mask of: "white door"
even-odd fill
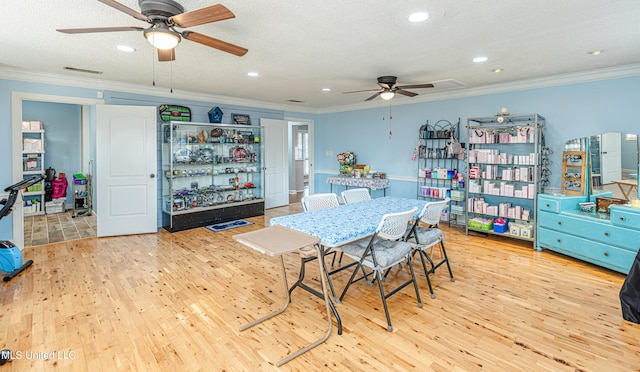
[[[261,119],[261,124],[264,128],[264,147],[265,201],[265,209],[288,205],[289,201],[288,188],[289,184],[288,159],[288,122],[283,120],[265,119]]]
[[[610,132],[601,134],[601,164],[602,184],[607,184],[612,183],[613,180],[620,180],[622,175],[621,162],[621,133]]]
[[[97,233],[99,237],[157,232],[157,129],[156,108],[151,106],[126,106],[96,105],[96,185]]]

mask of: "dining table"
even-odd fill
[[[424,206],[429,201],[425,200],[391,196],[386,196],[356,203],[341,205],[335,207],[277,217],[270,219],[270,225],[281,225],[318,237],[322,245],[327,249],[337,247],[369,236],[373,234],[384,215],[390,213],[397,213],[407,211],[416,207],[417,211],[411,219],[413,221],[417,220]]]
[[[341,334],[342,324],[337,310],[329,298],[324,278],[326,267],[324,260],[326,253],[342,245],[373,235],[385,214],[401,212],[417,208],[411,220],[416,221],[427,201],[400,197],[387,196],[357,203],[341,205],[329,208],[272,218],[269,227],[261,230],[234,236],[234,239],[253,249],[270,256],[280,258],[284,285],[288,290],[285,306],[281,309],[243,326],[240,330],[245,330],[279,314],[287,308],[292,290],[299,287],[325,300],[328,322],[328,329],[320,339],[279,361],[276,365],[280,366],[325,341],[331,333],[332,326],[331,315],[333,313],[338,323],[338,333]],[[282,255],[296,251],[305,246],[314,246],[318,252],[322,290],[318,291],[302,283],[304,279],[304,265],[301,266],[298,280],[293,286],[288,287]],[[339,302],[330,280],[328,281],[334,299]]]
[[[356,203],[341,205],[329,208],[272,218],[269,225],[281,225],[319,238],[324,255],[341,246],[373,235],[384,215],[390,213],[400,213],[417,207],[416,213],[412,216],[411,221],[417,221],[427,200],[390,196],[386,196]],[[318,296],[321,295],[303,284],[304,272],[302,270],[298,280],[291,288],[300,287]],[[340,302],[331,280],[328,281],[330,291],[335,302]],[[342,268],[328,273],[332,274],[342,270]]]
[[[330,191],[333,192],[333,185],[341,186],[345,186],[345,189],[349,189],[349,187],[369,188],[372,193],[376,190],[383,190],[383,196],[386,196],[386,191],[390,186],[390,181],[385,178],[352,177],[349,175],[339,175],[337,176],[333,176],[327,177],[326,181],[330,186]]]
[[[631,200],[633,195],[632,192],[635,190],[636,195],[638,191],[638,179],[627,179],[625,180],[613,180],[612,182],[616,184],[619,188],[625,199],[629,201]]]

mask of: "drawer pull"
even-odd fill
[[[547,203],[546,206],[548,209],[550,207],[550,203]]]
[[[607,257],[609,256],[609,253],[608,252],[604,252],[604,256]]]
[[[609,232],[605,232],[604,235],[608,237],[609,236],[610,236]]]
[[[562,225],[562,221],[558,221],[558,223],[557,221],[558,225]]]
[[[624,221],[627,219],[623,216],[620,216],[619,219],[620,221]]]
[[[561,239],[557,239],[557,242],[560,243],[563,241]]]

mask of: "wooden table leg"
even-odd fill
[[[629,198],[629,194],[632,190],[633,186],[630,186],[628,190],[625,193],[625,191],[622,184],[621,183],[617,183],[618,186],[621,192],[626,200],[630,200]]]

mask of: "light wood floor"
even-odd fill
[[[256,224],[218,233],[201,228],[172,234],[162,230],[157,234],[109,238],[89,238],[24,249],[25,259],[34,259],[35,265],[9,283],[3,283],[0,295],[0,348],[9,348],[22,357],[2,367],[3,371],[49,370],[105,371],[124,370],[149,371],[276,371],[275,361],[321,336],[326,329],[323,302],[300,290],[294,291],[290,308],[284,314],[240,334],[238,327],[280,307],[284,298],[278,262],[232,241],[231,235],[262,228],[268,218],[299,210],[299,204],[269,211],[267,216],[249,219]],[[445,269],[432,276],[437,298],[430,299],[424,274],[417,270],[424,307],[418,309],[412,287],[388,299],[395,332],[386,332],[386,323],[377,288],[359,282],[352,286],[343,303],[336,305],[344,323],[344,335],[332,334],[328,341],[279,369],[297,371],[333,370],[338,371],[536,371],[628,371],[640,369],[640,326],[622,320],[618,294],[625,276],[553,253],[532,251],[530,244],[494,238],[466,236],[459,231],[445,228],[446,242],[456,281],[450,282]],[[299,262],[296,256],[286,257],[290,281],[295,279]],[[393,282],[407,278],[407,272],[397,269],[387,279]],[[316,265],[310,265],[308,276],[318,283]],[[347,273],[334,277],[339,288],[345,285]]]

